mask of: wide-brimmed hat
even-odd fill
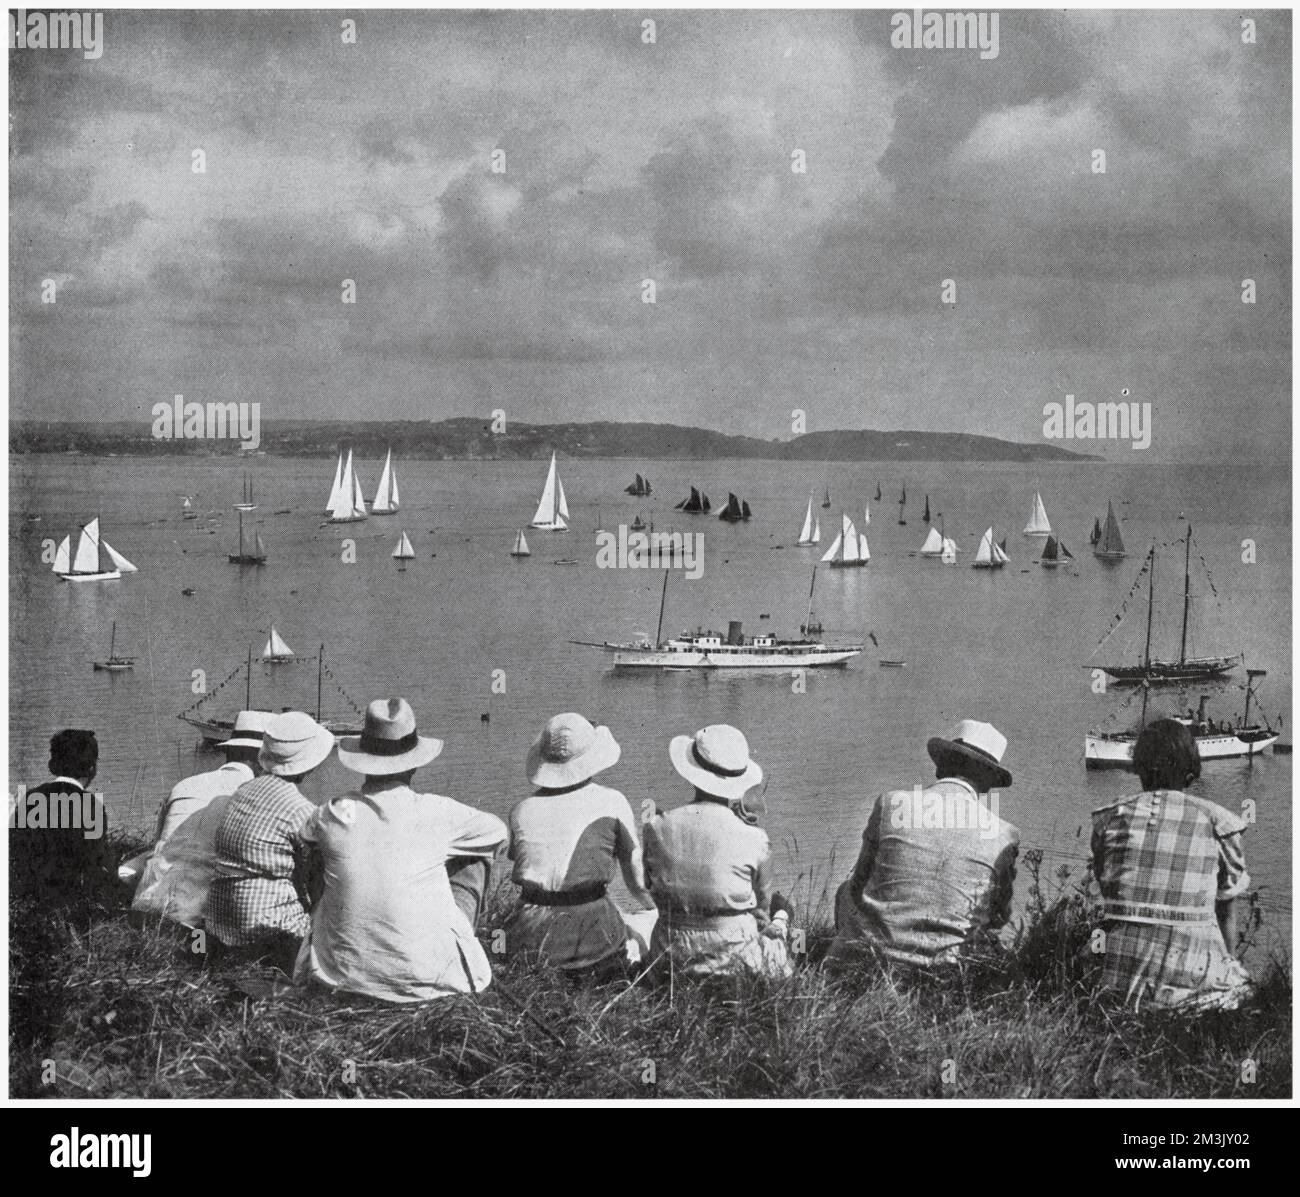
[[[999,764],[1009,742],[992,724],[971,720],[962,720],[948,738],[934,737],[927,742],[927,751],[934,763],[940,768],[962,761],[973,763],[988,771],[993,779],[992,786],[1006,788],[1012,784],[1012,774]]]
[[[729,725],[709,725],[691,736],[683,735],[672,738],[669,748],[670,759],[677,772],[699,790],[729,802],[741,800],[747,792],[762,782],[763,772],[760,766],[750,758],[747,740],[739,730]],[[759,811],[761,804],[749,803],[749,809]]]
[[[417,734],[415,715],[409,703],[404,698],[376,699],[367,708],[362,734],[357,737],[343,737],[340,741],[338,756],[341,764],[353,771],[372,776],[380,776],[403,773],[429,763],[440,754],[444,746],[443,740]]]
[[[594,725],[579,713],[567,712],[555,716],[548,721],[528,752],[526,763],[526,773],[531,783],[543,788],[565,788],[579,784],[616,763],[621,755],[621,748],[607,727]]]
[[[314,769],[328,757],[334,746],[334,736],[311,717],[303,712],[289,711],[272,716],[266,726],[258,759],[260,767],[266,772],[278,776],[297,776]]]
[[[273,716],[270,711],[244,710],[237,715],[232,731],[231,737],[220,744],[220,748],[260,748],[263,743],[263,736]]]

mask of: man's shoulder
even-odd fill
[[[62,794],[82,794],[87,792],[86,788],[75,781],[52,778],[35,786],[29,787],[26,792],[30,794],[39,794],[47,796]]]

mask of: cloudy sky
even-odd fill
[[[806,409],[809,429],[860,427],[974,431],[1025,441],[1041,439],[1046,401],[1150,400],[1155,423],[1150,460],[1286,453],[1290,442],[1290,13],[1256,11],[1257,43],[1243,45],[1237,13],[1034,13],[1002,9],[996,60],[970,52],[891,48],[889,12],[358,13],[357,45],[343,45],[339,13],[106,13],[102,58],[51,50],[10,51],[11,412],[30,418],[143,418],[158,399],[260,399],[264,417],[438,418],[501,409],[521,420],[659,419],[766,437],[789,436],[791,408]],[[942,280],[956,280],[956,308],[941,304]],[[1257,304],[1241,303],[1241,279],[1255,279]],[[341,303],[342,280],[356,280],[357,303]],[[644,17],[657,19],[655,44],[641,41]],[[46,278],[57,280],[56,304],[40,303]],[[642,303],[642,279],[656,281],[656,304]],[[1093,149],[1105,150],[1106,174],[1092,173]]]

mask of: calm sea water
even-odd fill
[[[1084,771],[1083,732],[1109,716],[1123,727],[1138,716],[1121,689],[1095,695],[1087,665],[1140,654],[1146,591],[1105,647],[1091,655],[1132,586],[1147,546],[1164,543],[1157,582],[1157,650],[1176,653],[1181,604],[1181,515],[1190,519],[1210,576],[1194,558],[1194,650],[1237,653],[1270,672],[1261,697],[1268,715],[1291,723],[1290,479],[1210,467],[582,461],[560,463],[573,519],[569,534],[530,533],[531,560],[509,557],[514,531],[532,518],[546,463],[403,462],[397,445],[401,516],[321,528],[335,461],[14,457],[11,462],[10,783],[43,778],[49,734],[63,725],[96,728],[101,744],[100,788],[116,822],[146,825],[177,777],[215,763],[175,715],[192,702],[193,671],[204,670],[210,691],[265,642],[272,622],[294,650],[312,657],[323,642],[327,664],[356,702],[399,693],[413,702],[423,730],[447,740],[444,753],[416,782],[504,815],[529,789],[523,771],[526,749],[549,714],[574,709],[610,725],[624,752],[608,779],[631,799],[673,806],[689,796],[667,761],[669,737],[718,721],[743,728],[769,779],[767,794],[780,888],[817,907],[851,866],[874,795],[932,779],[925,743],[964,716],[988,720],[1007,734],[1014,785],[1002,795],[1001,813],[1021,828],[1025,846],[1045,849],[1046,872],[1081,871],[1088,851],[1088,810],[1136,788],[1131,775]],[[785,676],[615,675],[605,654],[568,643],[654,634],[662,576],[651,571],[597,570],[595,530],[645,519],[704,534],[704,576],[693,582],[676,570],[669,583],[665,631],[744,620],[745,629],[795,633],[805,613],[814,550],[793,547],[809,493],[830,485],[835,508],[819,512],[828,545],[842,505],[859,524],[869,502],[870,568],[818,573],[815,609],[830,637],[878,638],[848,669],[809,673],[804,694]],[[1290,944],[1291,758],[1271,756],[1208,766],[1198,791],[1229,807],[1257,804],[1247,863],[1263,892],[1270,946]],[[42,540],[60,538],[97,513],[106,539],[140,568],[118,583],[60,584],[41,561]],[[253,665],[254,705],[315,707],[316,665]],[[234,512],[243,468],[253,473],[268,565],[244,570],[227,562],[237,532]],[[1077,562],[1054,572],[1036,565],[1039,543],[1021,536],[1036,489]],[[705,487],[719,510],[731,489],[750,501],[755,520],[736,527],[671,511],[692,483]],[[1091,558],[1087,532],[1113,499],[1131,557],[1114,567]],[[923,539],[925,495],[964,554],[955,568],[912,555]],[[982,531],[991,523],[1007,537],[1012,564],[996,574],[968,568]],[[120,650],[139,659],[132,673],[93,673],[92,661],[106,657],[113,620]],[[1234,684],[1208,687],[1216,717],[1236,717],[1243,695]],[[318,800],[353,780],[334,763],[308,782]],[[218,713],[233,714],[244,702],[242,677],[211,700]],[[418,557],[401,573],[389,554],[405,529]],[[622,494],[637,469],[656,487],[649,501]],[[346,715],[348,704],[326,679],[325,713]],[[366,494],[374,493],[380,462],[359,463]],[[1197,693],[1157,700],[1154,710],[1195,704]],[[199,521],[180,520],[183,493],[194,494]],[[908,489],[907,526],[897,524],[901,485]],[[343,563],[343,539],[356,539],[356,564]],[[1241,563],[1245,538],[1256,541],[1256,564]],[[906,660],[906,669],[880,669],[879,658]],[[505,693],[492,693],[496,670],[504,671]]]

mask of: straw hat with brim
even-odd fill
[[[699,790],[729,802],[741,800],[747,792],[762,782],[763,772],[760,766],[750,759],[747,740],[739,730],[728,725],[710,725],[691,736],[683,735],[672,738],[669,748],[670,759],[677,772]],[[756,804],[748,803],[749,809],[758,809]]]
[[[334,736],[306,713],[290,711],[273,716],[268,723],[262,739],[259,764],[264,771],[277,776],[288,777],[302,775],[317,767],[328,757],[335,744]]]
[[[263,743],[263,736],[273,716],[271,712],[264,711],[246,710],[237,715],[230,738],[221,743],[220,748],[260,748]]]
[[[362,734],[358,737],[343,737],[340,741],[338,756],[340,763],[352,771],[371,776],[382,776],[407,772],[429,763],[440,754],[444,746],[443,740],[417,734],[414,711],[404,698],[374,700],[367,708]]]
[[[962,720],[948,738],[934,737],[927,742],[927,752],[940,770],[974,764],[987,772],[994,788],[1006,788],[1012,785],[1012,774],[999,764],[1007,746],[1007,739],[990,724],[972,720]]]
[[[570,712],[557,715],[548,721],[527,755],[526,774],[532,784],[546,789],[560,789],[577,785],[615,764],[621,756],[621,749],[607,727],[594,725],[582,715]]]

